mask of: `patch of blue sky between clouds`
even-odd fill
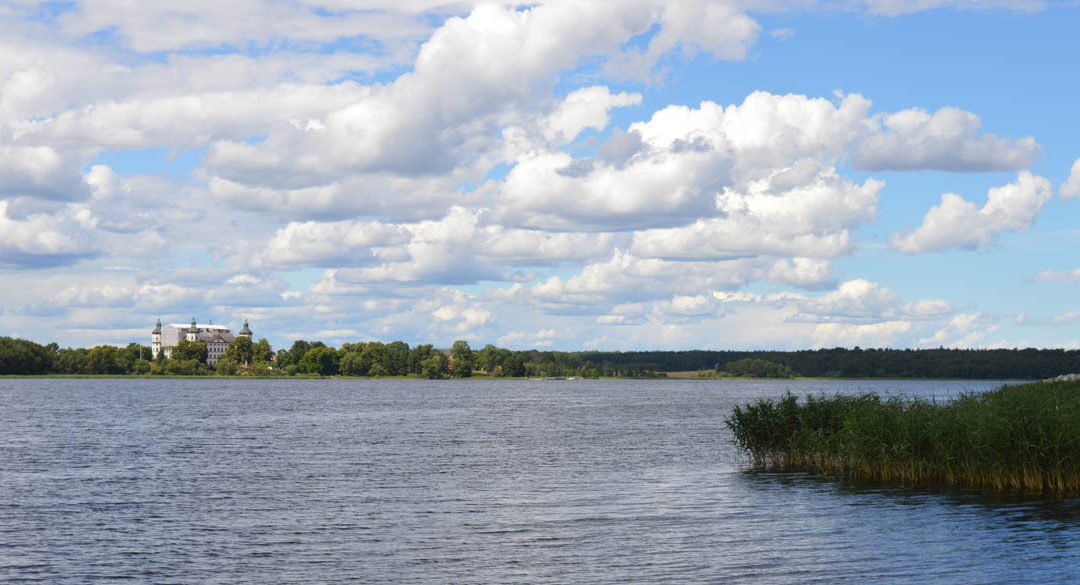
[[[30,20],[46,23],[53,23],[58,16],[75,8],[77,3],[76,0],[66,0],[62,1],[48,1],[42,2],[36,5],[30,15]]]
[[[513,164],[508,162],[499,162],[492,166],[487,172],[481,180],[475,182],[467,181],[459,184],[463,192],[470,193],[481,187],[486,183],[504,180],[509,173],[513,170]]]
[[[305,293],[324,276],[326,270],[319,268],[306,268],[308,269],[287,270],[276,272],[287,284],[289,291]]]
[[[153,148],[117,150],[107,151],[96,156],[84,167],[83,172],[88,172],[93,165],[103,164],[109,166],[112,170],[121,175],[154,174],[167,176],[179,182],[194,181],[193,173],[200,165],[206,153],[206,147],[180,152],[172,152],[169,148]]]

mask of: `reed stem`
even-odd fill
[[[853,396],[808,396],[801,401],[790,393],[777,400],[764,399],[734,409],[725,422],[737,446],[748,454],[755,467],[785,470],[807,470],[833,476],[913,484],[944,484],[1000,490],[1080,495],[1080,382],[1058,382],[1008,386],[980,394],[966,394],[947,402],[882,397],[872,394]]]

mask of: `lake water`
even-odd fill
[[[1057,583],[1080,580],[1080,501],[1012,498],[985,493],[858,485],[804,475],[747,472],[722,422],[735,404],[784,392],[873,391],[942,397],[996,386],[987,382],[476,381],[236,380],[2,380],[0,388],[0,582],[96,583],[120,580],[157,583]]]

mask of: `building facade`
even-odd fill
[[[206,344],[208,350],[207,364],[212,366],[216,364],[227,348],[236,338],[228,327],[211,324],[198,326],[194,317],[189,325],[179,324],[170,324],[163,327],[159,318],[151,335],[152,341],[152,353],[155,360],[162,352],[167,360],[171,358],[173,351],[180,341],[200,342]],[[246,319],[238,336],[252,337],[252,333]]]

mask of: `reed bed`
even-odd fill
[[[946,402],[898,398],[882,398],[873,394],[854,396],[808,396],[801,401],[790,393],[778,400],[765,399],[735,409],[726,422],[737,446],[750,455],[754,466],[782,470],[802,470],[855,479],[917,484],[945,484],[998,490],[1080,495],[1080,382],[1055,382],[1003,387],[989,392],[963,395]]]

